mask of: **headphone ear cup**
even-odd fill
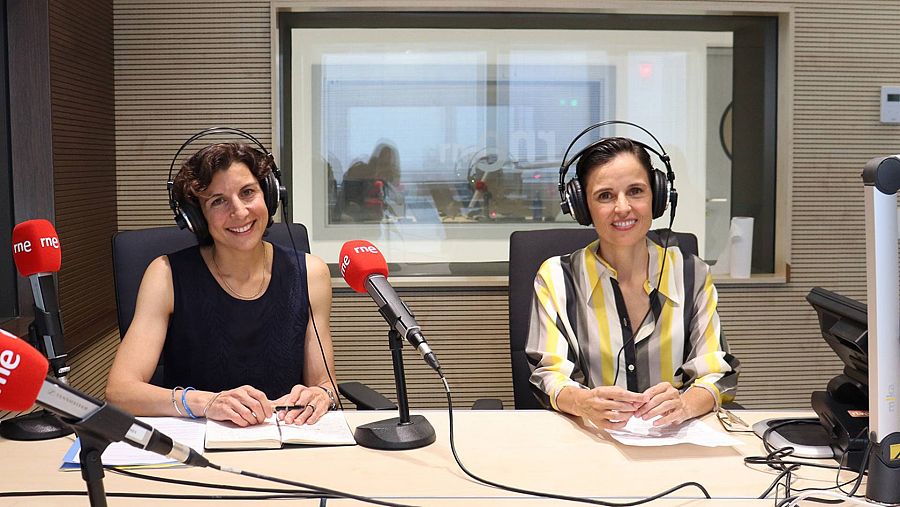
[[[650,174],[651,178],[652,206],[653,219],[663,217],[668,203],[668,182],[664,173],[657,169],[653,169]]]
[[[267,208],[269,219],[267,227],[272,225],[274,221],[274,217],[276,213],[280,198],[280,182],[272,170],[260,182],[261,189],[263,193],[265,204]]]
[[[195,234],[199,241],[203,243],[209,236],[207,223],[200,209],[191,203],[178,203],[178,215],[176,215],[176,222],[182,229],[186,228]]]
[[[592,218],[580,182],[577,178],[573,178],[566,184],[566,195],[568,200],[571,213],[573,217],[580,225],[589,226],[592,224]]]

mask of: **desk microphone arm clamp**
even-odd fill
[[[866,496],[868,500],[887,505],[900,505],[900,401],[898,397],[900,386],[900,274],[897,251],[898,238],[897,193],[900,188],[900,155],[873,158],[866,164],[862,174],[865,196],[866,226],[866,239],[869,401],[869,437],[872,448],[869,458]]]
[[[435,431],[426,418],[420,415],[414,415],[410,416],[402,354],[403,338],[396,330],[391,329],[388,334],[392,358],[397,396],[397,403],[399,410],[399,417],[366,424],[359,426],[354,433],[354,437],[359,445],[370,448],[385,450],[398,450],[413,449],[426,446],[434,442],[436,438]]]

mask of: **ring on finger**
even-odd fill
[[[316,411],[316,406],[313,404],[308,404],[307,407],[312,409],[314,413],[315,409]]]

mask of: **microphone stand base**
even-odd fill
[[[54,415],[46,410],[39,410],[31,413],[0,421],[0,436],[10,440],[25,441],[48,440],[72,434],[73,430]]]
[[[435,431],[426,418],[420,415],[411,415],[408,422],[402,422],[399,417],[374,422],[358,426],[354,433],[354,437],[358,444],[364,447],[382,450],[404,450],[424,447],[434,442],[436,438]]]

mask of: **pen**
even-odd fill
[[[279,411],[283,410],[287,411],[292,410],[302,410],[306,408],[306,405],[286,405],[284,406],[276,406],[274,407],[274,411]]]

